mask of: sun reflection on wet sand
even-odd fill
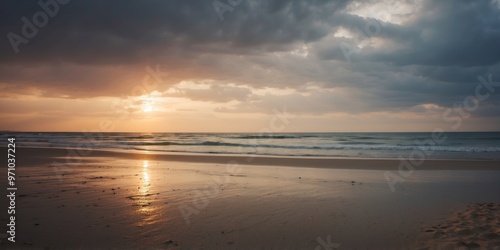
[[[143,213],[144,214],[150,214],[154,210],[151,205],[152,199],[152,195],[150,192],[151,185],[150,180],[149,165],[149,161],[148,160],[144,160],[142,166],[143,166],[142,171],[141,186],[140,184],[139,191],[139,197],[140,197],[138,206],[139,205],[140,207],[139,212]]]
[[[140,178],[140,184],[137,190],[138,194],[127,197],[135,202],[134,206],[139,207],[136,211],[137,214],[142,216],[141,220],[138,224],[138,226],[142,226],[152,224],[157,216],[157,212],[158,207],[152,204],[154,199],[157,194],[152,193],[151,189],[150,166],[148,159],[142,162],[142,174]]]
[[[162,188],[161,183],[157,182],[158,178],[154,176],[159,174],[159,168],[153,167],[153,163],[149,160],[142,160],[137,162],[135,173],[133,174],[134,178],[135,187],[127,197],[132,202],[133,210],[130,216],[135,218],[134,225],[141,229],[140,234],[148,235],[153,231],[158,230],[161,228],[153,225],[161,225],[169,216],[165,217],[165,202],[162,202],[160,195],[160,191]]]
[[[149,168],[149,162],[148,160],[144,160],[143,163],[143,180],[142,184],[143,188],[139,189],[144,193],[147,193],[149,190],[150,183]]]

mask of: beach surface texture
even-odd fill
[[[500,207],[500,166],[497,160],[428,160],[411,171],[402,168],[398,159],[366,159],[224,155],[178,154],[164,154],[94,150],[84,157],[72,157],[72,149],[20,147],[17,152],[18,158],[17,177],[18,181],[15,248],[64,249],[265,249],[498,249],[500,245]],[[3,237],[0,245],[12,247]],[[2,216],[2,223],[7,224],[7,218]]]

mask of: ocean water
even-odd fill
[[[444,133],[438,142],[433,142],[431,133],[287,133],[265,134],[239,133],[98,133],[92,134],[77,132],[68,133],[64,132],[51,133],[27,132],[0,132],[0,138],[6,143],[8,137],[16,137],[17,147],[28,146],[45,147],[98,149],[140,151],[152,151],[158,153],[193,153],[286,156],[337,157],[364,158],[395,158],[402,157],[406,158],[410,155],[419,157],[424,155],[425,159],[467,159],[500,160],[500,132],[462,132]]]

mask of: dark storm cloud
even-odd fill
[[[305,0],[283,1],[245,0],[224,13],[224,21],[220,19],[212,1],[79,1],[75,0],[59,5],[58,13],[47,22],[28,43],[19,45],[19,52],[15,53],[7,35],[12,32],[22,36],[23,16],[31,20],[35,14],[43,9],[34,1],[12,1],[1,1],[0,12],[0,79],[0,89],[4,92],[28,94],[36,93],[46,96],[63,96],[71,98],[110,95],[126,96],[145,77],[147,65],[158,65],[170,74],[158,91],[163,91],[183,80],[200,80],[209,79],[222,86],[235,86],[230,89],[214,86],[207,90],[185,90],[183,95],[194,100],[221,102],[236,100],[242,101],[235,109],[244,112],[263,112],[279,102],[288,103],[300,113],[316,114],[341,111],[355,113],[402,110],[429,103],[449,108],[475,92],[479,75],[493,74],[493,81],[500,81],[500,11],[497,1],[400,1],[413,7],[409,13],[397,17],[406,17],[403,21],[394,23],[354,14],[354,1],[309,1]],[[239,89],[238,85],[256,88],[270,87],[295,89],[296,93],[277,97],[272,95],[253,95],[246,89]],[[495,93],[486,102],[487,110],[475,114],[494,115],[500,99]],[[349,61],[342,49],[343,43],[358,48]],[[362,36],[353,38],[334,36],[341,28]],[[357,1],[360,7],[371,6],[379,1]],[[365,28],[374,23],[380,24],[374,32],[367,32]],[[394,1],[389,1],[385,4],[390,8]],[[340,88],[343,92],[341,96],[335,90]],[[229,6],[226,0],[219,1]]]
[[[34,15],[44,9],[34,1],[2,1],[2,9],[0,33],[4,35],[0,42],[0,72],[6,73],[0,76],[0,82],[7,84],[37,85],[50,91],[77,97],[72,89],[84,89],[81,95],[88,96],[97,95],[126,94],[133,86],[122,81],[124,74],[137,83],[143,79],[145,66],[159,64],[170,72],[172,79],[181,79],[185,77],[201,78],[216,75],[224,79],[224,69],[213,69],[197,63],[205,54],[222,55],[234,55],[261,54],[267,51],[286,50],[289,45],[299,41],[311,41],[319,39],[328,32],[328,25],[318,22],[317,18],[331,14],[346,5],[346,1],[331,2],[321,1],[245,1],[232,11],[223,13],[227,19],[221,22],[212,1],[73,1],[66,4],[59,4],[57,13],[49,19],[46,25],[38,28],[36,33],[26,44],[15,41],[13,46],[7,35],[11,32],[23,37],[24,16],[32,24]],[[113,67],[122,67],[122,74],[117,74],[117,70],[108,70],[109,64]],[[42,0],[43,3],[58,3],[54,0]],[[124,85],[116,88],[120,81]],[[43,64],[43,72],[39,69]],[[13,47],[18,48],[17,54]]]
[[[500,32],[500,12],[497,4],[492,1],[429,1],[424,5],[418,18],[400,28],[412,31],[411,33],[396,30],[392,33],[387,33],[388,38],[407,44],[404,49],[393,51],[389,54],[373,52],[372,59],[403,65],[415,64],[420,65],[473,67],[474,66],[488,66],[500,62],[499,52]]]
[[[55,61],[60,60],[78,63],[120,63],[135,62],[142,59],[154,58],[165,53],[170,49],[181,49],[186,50],[206,45],[206,51],[210,52],[210,45],[217,44],[221,47],[245,48],[246,49],[263,46],[272,49],[285,48],[287,44],[297,41],[315,41],[329,32],[329,26],[319,22],[321,17],[331,14],[344,5],[344,1],[337,2],[319,1],[247,1],[237,6],[233,12],[225,12],[226,20],[220,21],[212,1],[96,1],[74,1],[60,6],[59,11],[38,33],[28,44],[19,46],[20,54],[14,54],[7,38],[1,41],[2,62],[41,61]],[[42,9],[34,0],[29,4],[12,4],[17,1],[6,1],[2,10],[10,14],[3,17],[0,31],[4,34],[11,32],[21,34],[22,19],[25,15],[30,21],[34,13]]]
[[[353,77],[347,77],[342,82],[346,85],[355,86],[374,93],[373,97],[381,99],[389,107],[409,107],[426,103],[432,103],[445,107],[451,107],[457,102],[461,102],[466,96],[473,95],[478,84],[478,76],[493,74],[493,81],[500,82],[500,13],[498,1],[425,1],[412,18],[400,24],[392,24],[370,18],[343,14],[332,17],[332,19],[343,20],[340,25],[356,34],[354,38],[341,37],[332,41],[326,46],[317,46],[318,57],[323,60],[346,61],[346,57],[341,48],[342,43],[354,46],[360,42],[377,39],[387,42],[386,44],[378,47],[367,46],[352,54],[351,61],[347,67],[349,72],[358,72],[363,74],[364,81],[352,82]],[[370,23],[381,23],[377,34],[369,34],[363,29]],[[499,93],[491,96],[488,102],[499,102]],[[370,100],[376,103],[381,100]],[[477,111],[477,116],[483,113]]]

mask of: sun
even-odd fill
[[[154,108],[153,107],[150,103],[147,103],[143,105],[142,108],[143,112],[148,113],[148,112],[152,112]]]
[[[158,93],[150,93],[150,94],[137,97],[136,101],[137,100],[140,103],[138,107],[141,108],[138,110],[142,110],[142,113],[149,113],[157,111],[159,111],[157,105],[159,100]]]

